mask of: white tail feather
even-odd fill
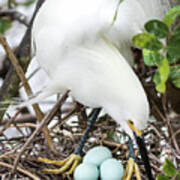
[[[38,103],[39,103],[45,99],[46,98],[54,94],[52,91],[43,91],[36,96],[28,100],[27,101],[20,104],[16,106],[16,108],[20,108],[26,106],[32,105]]]

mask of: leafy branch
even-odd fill
[[[174,179],[180,180],[180,170],[177,169],[173,163],[173,162],[168,159],[166,159],[164,164],[162,170],[164,174],[164,175],[162,174],[160,174],[157,176],[157,180],[171,180],[169,179],[176,180]]]
[[[176,19],[180,14],[180,6],[177,6],[173,8],[167,13],[162,21],[156,19],[148,21],[144,26],[145,32],[138,34],[137,35],[133,37],[133,42],[137,47],[142,49],[143,51],[143,55],[144,63],[148,66],[153,66],[157,68],[156,72],[154,73],[153,80],[155,84],[156,88],[157,91],[161,93],[165,93],[166,89],[166,82],[170,79],[174,85],[178,88],[180,88],[180,66],[178,63],[180,60],[180,25],[177,25],[173,28],[174,23]]]

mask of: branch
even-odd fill
[[[16,57],[12,51],[4,36],[0,34],[0,42],[4,48],[9,59],[13,65],[18,75],[18,76],[23,84],[23,85],[28,96],[32,95],[33,94],[31,88],[26,79],[24,74],[23,70],[19,64],[19,63]],[[57,154],[57,152],[53,144],[53,142],[49,134],[49,131],[47,127],[46,126],[43,130],[44,136],[46,140],[48,145],[52,152],[55,152],[53,153]],[[33,108],[36,114],[37,118],[39,121],[40,122],[42,121],[43,117],[44,116],[42,112],[37,104],[35,104],[34,103]],[[16,87],[16,90],[18,90],[18,87]],[[30,58],[27,59],[30,60]]]
[[[6,53],[14,67],[18,75],[18,76],[23,84],[23,85],[28,96],[32,95],[33,94],[30,86],[24,74],[23,70],[19,64],[18,61],[15,56],[10,47],[5,38],[1,33],[0,35],[0,42],[4,48],[6,52]],[[53,146],[53,142],[49,134],[49,131],[47,127],[46,126],[43,130],[44,135],[48,145],[52,152],[55,152],[53,153],[57,154],[55,147]],[[42,120],[44,115],[43,114],[38,104],[33,104],[35,105],[32,105],[37,117],[40,123]]]
[[[18,61],[15,56],[6,40],[6,39],[1,33],[0,36],[0,42],[6,52],[6,53],[14,67],[20,79],[23,84],[24,87],[26,91],[28,96],[32,95],[32,91],[29,84],[28,83],[26,79],[23,71],[21,67],[18,62]]]
[[[39,0],[37,4],[37,6],[30,23],[28,28],[22,41],[19,47],[16,49],[15,54],[16,58],[18,59],[21,66],[22,68],[23,66],[23,71],[26,72],[28,65],[31,59],[30,56],[30,47],[31,31],[32,25],[35,17],[38,11],[38,10],[44,1],[45,0]],[[20,80],[15,72],[13,65],[10,65],[10,67],[2,86],[1,85],[0,94],[0,102],[9,101],[12,99],[10,98],[17,96],[18,92],[18,88],[19,86]],[[2,110],[0,113],[0,125],[2,120],[2,119],[6,110]],[[7,103],[6,105],[0,104],[0,109],[4,109],[8,107]],[[6,60],[8,59],[7,57]]]
[[[40,178],[31,173],[26,170],[23,169],[19,167],[17,167],[17,170],[22,173],[31,178],[34,180],[40,180]],[[0,161],[0,166],[6,167],[12,169],[13,169],[13,166],[11,165]]]
[[[36,129],[30,137],[22,147],[20,150],[20,151],[16,159],[15,160],[13,169],[12,173],[14,174],[16,170],[17,166],[21,156],[22,155],[24,151],[27,147],[40,132],[43,127],[47,124],[48,124],[49,121],[51,121],[58,111],[61,106],[64,102],[68,96],[69,90],[67,90],[57,103],[55,105],[51,111],[43,118],[42,122],[38,125]]]
[[[10,17],[11,20],[16,20],[25,25],[26,26],[28,26],[29,23],[27,17],[21,13],[15,10],[11,9],[6,9],[8,10],[2,10],[0,13],[0,17]]]

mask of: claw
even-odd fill
[[[71,154],[69,157],[64,160],[60,161],[48,160],[50,159],[42,158],[38,158],[38,160],[44,163],[53,164],[59,166],[63,166],[59,169],[45,169],[42,171],[49,173],[59,174],[62,173],[64,177],[65,176],[71,175],[81,160],[81,156],[80,156],[76,154]]]
[[[131,178],[133,173],[134,173],[137,180],[141,180],[140,172],[139,168],[137,164],[134,160],[133,158],[130,158],[128,161],[127,165],[123,179],[124,180],[130,180]]]

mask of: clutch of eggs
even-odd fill
[[[111,151],[107,148],[103,146],[97,146],[88,151],[85,156],[83,160],[83,163],[78,166],[75,170],[74,175],[74,179],[77,180],[98,180],[99,178],[99,176],[101,180],[121,180],[123,176],[124,172],[123,166],[122,166],[121,162],[113,158],[112,159],[112,155]]]

